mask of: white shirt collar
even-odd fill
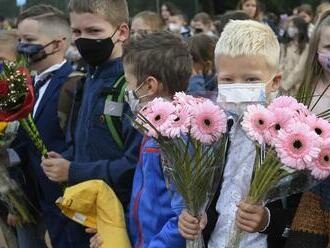
[[[63,60],[62,62],[54,65],[50,67],[44,71],[39,74],[38,73],[35,77],[35,82],[37,82],[37,81],[45,79],[49,74],[57,70],[63,66],[67,61],[68,60]]]

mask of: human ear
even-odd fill
[[[160,96],[162,94],[163,88],[162,84],[154,77],[153,76],[149,76],[146,80],[147,88],[148,95],[155,96]]]
[[[282,76],[280,73],[277,73],[274,77],[266,86],[266,91],[269,92],[269,93],[278,91],[278,88],[279,90],[281,84]]]
[[[117,34],[117,38],[116,41],[119,42],[123,43],[125,41],[129,38],[129,28],[127,24],[125,23],[121,24],[118,28]]]

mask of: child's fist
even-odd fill
[[[180,234],[186,239],[194,240],[198,238],[199,235],[206,226],[207,222],[207,216],[205,212],[201,218],[196,218],[191,215],[185,210],[183,210],[179,218],[179,225],[178,223]]]
[[[241,202],[237,205],[238,209],[236,216],[236,223],[238,227],[244,231],[251,233],[260,232],[260,231],[264,231],[268,225],[270,220],[270,214],[268,209],[262,206],[248,204],[243,202]]]

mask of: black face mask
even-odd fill
[[[90,65],[95,67],[100,65],[106,62],[112,54],[114,46],[114,44],[112,40],[112,38],[115,34],[117,31],[116,29],[115,31],[111,37],[104,39],[96,39],[80,38],[75,41],[76,46],[84,60]]]
[[[17,46],[17,52],[27,58],[29,64],[33,64],[41,61],[46,58],[47,58],[47,56],[51,55],[54,53],[47,54],[45,50],[45,48],[54,43],[56,41],[51,41],[51,42],[45,45],[25,43],[18,43]]]

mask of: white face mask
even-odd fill
[[[128,103],[133,114],[136,114],[142,107],[142,103],[141,105],[140,100],[144,98],[149,96],[150,95],[145,95],[138,97],[138,95],[137,93],[142,87],[145,83],[147,81],[143,81],[137,89],[133,90],[128,90],[126,87],[125,94],[125,101]]]
[[[240,116],[244,113],[245,110],[248,105],[257,103],[264,104],[266,103],[266,83],[244,83],[240,84],[236,83],[230,84],[218,84],[218,97],[217,102],[227,111],[233,114]]]
[[[292,39],[295,38],[295,37],[298,33],[298,29],[294,27],[288,27],[287,32],[288,36]]]
[[[168,27],[171,32],[180,32],[181,30],[181,26],[178,24],[173,23],[169,23],[169,26]]]

